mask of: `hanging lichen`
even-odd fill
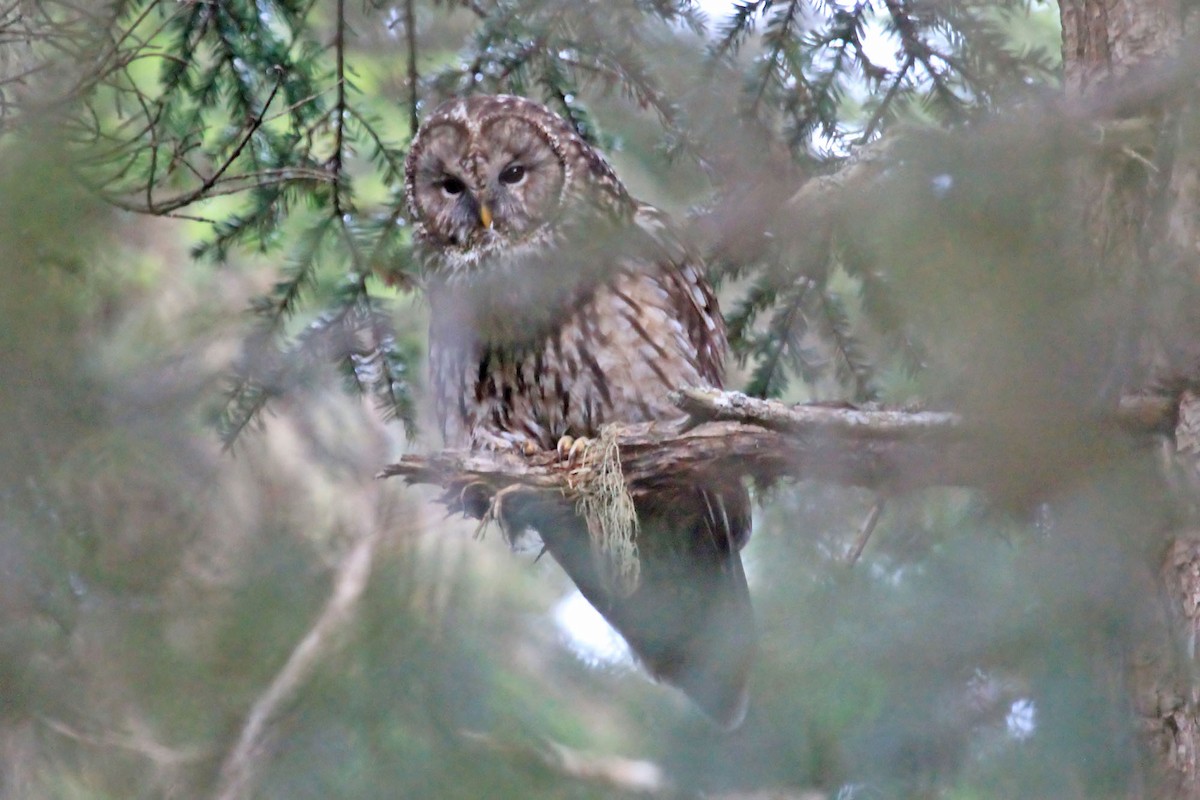
[[[621,596],[628,596],[636,590],[640,579],[640,565],[637,546],[638,522],[635,506],[624,479],[617,440],[617,426],[609,425],[602,428],[598,438],[588,443],[582,454],[579,467],[573,474],[573,484],[578,494],[577,510],[586,521],[602,579],[608,590]]]

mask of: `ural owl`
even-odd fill
[[[538,103],[516,96],[477,96],[443,103],[423,124],[408,155],[406,190],[431,310],[429,362],[441,430],[447,446],[481,449],[553,449],[571,437],[596,437],[602,425],[679,418],[667,394],[683,386],[720,387],[727,345],[723,319],[699,258],[680,241],[663,213],[632,198],[605,159],[563,119]],[[612,590],[589,540],[587,525],[567,500],[541,512],[535,525],[546,547],[586,597],[622,635],[651,674],[679,687],[721,725],[736,726],[746,714],[747,680],[755,646],[754,622],[739,552],[751,533],[748,495],[740,482],[713,475],[700,483],[668,481],[637,503],[640,579],[631,594]]]

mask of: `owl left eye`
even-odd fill
[[[499,179],[503,184],[514,185],[521,182],[526,174],[526,168],[518,164],[513,164],[503,170],[499,175]]]
[[[466,188],[463,181],[452,176],[448,176],[440,181],[440,186],[444,193],[449,196],[456,196],[462,193]]]

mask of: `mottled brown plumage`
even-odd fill
[[[678,418],[667,392],[683,386],[721,386],[726,346],[724,323],[698,257],[682,244],[664,214],[631,198],[605,159],[556,114],[524,98],[500,96],[453,100],[436,109],[424,123],[409,153],[407,192],[431,307],[430,370],[442,434],[449,447],[553,449],[563,436],[596,437],[604,424]],[[739,554],[751,531],[748,498],[740,482],[678,483],[667,482],[637,505],[640,581],[632,594],[614,591],[607,583],[585,523],[569,502],[506,511],[534,524],[550,552],[593,605],[619,630],[651,673],[681,688],[721,724],[736,725],[745,713],[747,677],[754,648],[753,620]]]

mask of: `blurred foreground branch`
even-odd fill
[[[535,743],[512,742],[474,731],[462,731],[461,735],[466,743],[475,747],[497,752],[522,760],[576,780],[594,784],[618,792],[639,795],[652,795],[666,793],[672,788],[661,767],[652,761],[585,752],[548,740]]]
[[[581,751],[548,739],[536,742],[512,742],[474,731],[462,731],[460,735],[470,746],[501,753],[571,779],[616,793],[614,797],[679,797],[685,796],[654,761]],[[710,800],[824,800],[825,794],[815,791],[775,789],[747,794],[737,793],[703,794]]]
[[[690,482],[709,476],[739,476],[770,484],[784,478],[819,480],[891,493],[934,486],[965,486],[989,488],[1016,475],[1032,487],[1070,475],[1063,462],[1030,447],[1029,438],[1042,439],[1040,428],[1025,432],[990,427],[953,413],[786,404],[718,390],[690,389],[677,392],[674,399],[688,418],[683,422],[624,425],[617,432],[622,471],[634,497],[665,483]],[[482,517],[495,493],[513,487],[571,493],[586,476],[586,468],[562,463],[553,451],[524,457],[515,453],[472,453],[448,450],[426,455],[408,455],[383,470],[378,477],[402,476],[411,484],[435,484],[446,489],[442,501],[452,510]],[[1174,398],[1154,395],[1125,398],[1114,415],[1062,424],[1081,446],[1062,456],[1084,470],[1152,435],[1171,432],[1178,404]]]
[[[298,690],[307,682],[324,658],[344,639],[342,635],[368,582],[378,539],[377,532],[372,530],[362,534],[342,559],[334,575],[330,598],[316,622],[296,647],[268,687],[253,704],[234,745],[222,764],[217,791],[213,795],[219,800],[236,800],[251,796],[258,770],[265,760],[263,755],[271,740],[271,723],[295,696]]]

